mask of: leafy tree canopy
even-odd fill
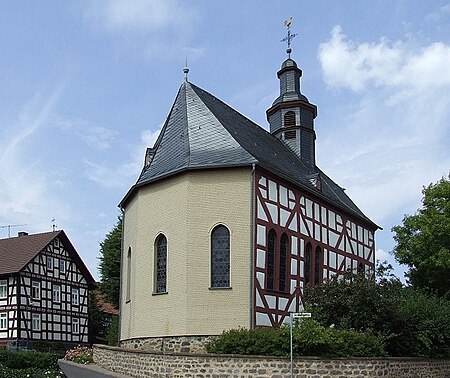
[[[413,215],[404,215],[403,224],[392,228],[396,245],[393,252],[397,261],[410,267],[407,276],[411,287],[419,288],[434,292],[439,296],[450,297],[450,174],[448,179],[444,177],[436,183],[423,188],[422,208]]]
[[[100,291],[106,295],[108,301],[118,309],[119,303],[120,281],[120,261],[121,251],[122,229],[122,217],[119,217],[118,221],[111,231],[106,236],[103,242],[100,243],[100,262],[99,267],[101,279],[100,280]]]

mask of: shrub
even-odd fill
[[[118,345],[119,331],[119,317],[115,315],[112,318],[111,322],[108,326],[106,332],[106,339],[107,345],[113,346],[117,346]]]
[[[385,341],[383,337],[365,333],[359,333],[355,331],[333,329],[320,326],[316,320],[311,319],[303,321],[295,326],[293,332],[293,347],[295,355],[338,357],[364,356],[368,357],[385,356],[386,352],[384,348]],[[232,354],[257,355],[288,356],[290,352],[289,327],[285,326],[278,330],[271,328],[258,328],[253,330],[241,329],[227,331],[217,338],[212,340],[207,344],[206,348],[209,353]]]
[[[80,345],[68,351],[67,351],[64,357],[64,360],[71,361],[77,363],[84,364],[88,364],[93,362],[93,349],[89,347],[85,346],[80,346]]]
[[[45,369],[49,368],[53,369],[58,367],[57,362],[57,357],[54,353],[32,352],[22,352],[0,351],[0,364],[6,367],[13,369],[19,369],[34,368]]]

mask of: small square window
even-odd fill
[[[31,295],[33,300],[39,300],[40,298],[40,289],[41,287],[40,282],[33,281],[32,284],[32,291]]]
[[[47,256],[46,259],[47,265],[47,269],[49,270],[53,270],[53,257],[49,256]]]
[[[66,271],[66,264],[65,260],[60,259],[59,262],[59,267],[60,273],[65,273]]]
[[[72,333],[75,334],[79,334],[79,319],[75,318],[73,318],[72,321]]]
[[[61,290],[60,286],[56,285],[54,286],[53,287],[53,301],[56,302],[60,302],[61,300]]]
[[[32,317],[32,330],[35,331],[40,331],[41,329],[41,315],[39,314],[33,314]]]
[[[0,280],[0,299],[7,298],[7,280]]]
[[[72,304],[74,305],[78,305],[79,303],[79,292],[78,288],[72,288]]]
[[[0,313],[0,330],[7,330],[8,317],[6,312],[2,313]]]

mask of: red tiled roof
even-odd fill
[[[73,261],[75,262],[87,281],[90,288],[94,286],[95,281],[88,269],[68,238],[63,230],[49,232],[22,236],[10,238],[0,239],[0,275],[17,273],[22,269],[54,239],[58,236]]]
[[[61,231],[53,231],[44,233],[22,236],[4,239],[0,239],[0,274],[6,274],[17,273],[51,242]]]

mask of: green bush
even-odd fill
[[[113,315],[111,322],[108,326],[108,327],[106,331],[106,339],[107,345],[113,346],[117,346],[119,342],[118,340],[119,336],[119,318],[117,315]]]
[[[349,357],[364,356],[368,357],[387,356],[384,347],[385,341],[383,337],[373,335],[369,333],[359,333],[355,331],[333,329],[320,326],[317,321],[311,319],[302,322],[294,327],[293,334],[293,347],[295,355],[338,357]],[[220,336],[212,340],[207,344],[206,348],[209,353],[230,354],[259,355],[288,356],[290,352],[289,327],[285,326],[278,330],[271,328],[259,328],[252,330],[242,329],[226,331]]]
[[[58,368],[57,361],[57,357],[54,353],[32,352],[20,352],[4,351],[0,351],[0,364],[6,367],[13,369],[40,368],[38,369],[54,368]]]

